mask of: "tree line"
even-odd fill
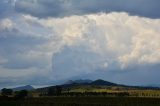
[[[23,99],[27,97],[28,95],[28,91],[26,90],[14,91],[11,89],[3,88],[1,91],[1,98],[15,97],[13,98],[18,99]]]
[[[42,96],[129,96],[129,93],[127,92],[70,92],[69,90],[65,91],[62,90],[64,89],[60,86],[54,86],[56,87],[52,87],[48,88],[46,92],[44,94],[43,90],[42,93],[39,95]]]

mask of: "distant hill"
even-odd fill
[[[70,87],[72,86],[76,86],[80,85],[78,86],[83,85],[89,85],[102,86],[117,86],[118,84],[106,81],[99,79],[94,81],[90,80],[77,80],[73,81],[71,80],[66,83],[60,86],[68,87],[66,86]]]
[[[92,81],[93,80],[85,79],[83,80],[81,79],[77,80],[70,80],[64,83],[65,84],[71,84],[75,83],[80,84],[87,83],[91,83]]]
[[[69,88],[70,90],[76,88],[76,87],[84,89],[88,87],[89,88],[93,88],[93,89],[97,87],[97,89],[100,87],[106,88],[108,87],[112,88],[112,86],[115,90],[115,88],[123,90],[131,90],[129,89],[136,90],[145,90],[147,89],[152,90],[150,89],[155,90],[159,90],[160,88],[158,87],[153,87],[147,86],[149,87],[137,86],[131,86],[119,84],[114,83],[100,79],[94,81],[90,80],[70,80],[61,85],[57,85],[60,86],[64,89],[68,89]],[[41,92],[45,92],[48,90],[46,89],[57,87],[55,86],[51,86],[47,87],[41,88],[36,89],[36,91]]]
[[[86,79],[88,80],[70,80],[61,85],[58,85],[64,88],[70,88],[78,86],[122,86],[122,85],[114,83],[99,79],[94,81],[90,80]],[[50,87],[46,87],[44,88],[48,88]],[[53,87],[55,86],[50,86]]]
[[[110,82],[99,79],[97,80],[96,80],[90,83],[90,85],[105,86],[115,86],[119,85],[111,82]]]
[[[14,88],[12,88],[14,92],[15,91],[26,90],[35,90],[33,89],[35,88],[30,85],[25,85],[27,86],[22,86]]]

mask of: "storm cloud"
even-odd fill
[[[160,49],[160,27],[159,0],[120,0],[118,1],[112,0],[48,0],[2,0],[0,3],[0,87],[28,84],[39,85],[53,84],[61,81],[80,78],[93,79],[101,78],[112,81],[124,84],[136,85],[151,84],[158,84],[159,79]]]
[[[102,12],[107,12],[105,13],[114,12],[126,12],[132,15],[136,15],[146,17],[154,18],[158,18],[160,17],[160,13],[157,11],[160,10],[160,1],[158,0],[117,0],[119,1],[115,0],[17,0],[16,4],[15,5],[16,11],[23,13],[31,14],[31,15],[43,18],[44,17],[61,17],[75,15],[82,15],[95,13]]]

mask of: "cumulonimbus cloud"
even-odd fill
[[[160,58],[159,49],[160,51],[160,46],[159,42],[160,36],[159,37],[160,30],[159,32],[160,24],[159,26],[160,21],[159,19],[153,20],[155,19],[143,18],[144,17],[131,16],[125,13],[113,13],[107,14],[101,13],[99,14],[88,15],[82,16],[75,16],[59,19],[54,19],[40,20],[40,21],[43,25],[52,29],[54,33],[52,34],[56,34],[62,38],[60,39],[64,42],[63,43],[69,46],[79,45],[84,44],[90,47],[88,47],[91,52],[97,53],[103,57],[107,58],[110,60],[114,60],[118,61],[121,65],[133,64],[154,63],[159,63]]]
[[[23,25],[23,28],[20,27],[21,25],[15,21],[14,24],[16,28],[20,33],[26,36],[20,35],[16,36],[16,40],[20,36],[24,39],[29,36],[28,43],[21,44],[23,46],[19,46],[18,50],[8,56],[2,58],[8,61],[1,66],[9,69],[10,64],[15,64],[14,68],[15,69],[20,63],[29,69],[37,69],[37,73],[39,73],[39,69],[48,70],[52,70],[53,72],[49,72],[51,78],[52,77],[58,76],[59,79],[72,77],[73,76],[77,76],[81,74],[90,73],[97,70],[111,71],[114,70],[125,70],[125,68],[132,66],[140,66],[146,64],[160,64],[160,38],[159,34],[160,24],[160,19],[152,19],[136,16],[131,16],[128,14],[123,12],[119,13],[117,12],[113,12],[108,14],[104,13],[100,13],[87,15],[77,16],[73,16],[61,18],[49,18],[41,19],[28,15],[24,15],[20,17],[20,21]],[[16,46],[17,45],[16,41],[12,41],[12,45],[8,45],[9,47],[13,47],[15,42]],[[27,28],[33,32],[31,33],[26,31]],[[6,46],[3,42],[1,46]],[[8,52],[3,49],[3,53]],[[50,69],[52,64],[54,69]],[[8,39],[11,37],[9,36],[4,39]],[[16,60],[15,56],[20,57]],[[21,61],[16,64],[15,61]],[[47,71],[41,71],[42,74]],[[35,39],[31,40],[30,37]],[[33,43],[29,43],[31,41]],[[25,51],[24,46],[26,49]],[[40,33],[43,32],[43,34]]]

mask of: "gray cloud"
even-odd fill
[[[113,71],[118,70],[125,71],[129,67],[134,67],[138,65],[149,64],[156,64],[160,63],[159,58],[160,58],[159,51],[159,24],[160,20],[131,16],[126,13],[111,13],[107,14],[104,13],[100,14],[95,14],[83,16],[75,16],[62,18],[58,18],[40,19],[32,16],[26,15],[19,16],[15,19],[5,19],[0,21],[0,30],[1,34],[0,39],[0,51],[1,65],[0,70],[7,70],[1,72],[3,76],[14,76],[13,72],[17,73],[16,78],[22,77],[23,72],[33,75],[27,77],[32,79],[32,78],[36,76],[40,76],[45,74],[53,80],[57,77],[61,80],[61,79],[66,78],[82,75],[90,73],[91,74],[98,70],[105,71],[107,76],[108,71]],[[149,42],[151,37],[153,42]]]
[[[0,19],[5,18],[9,16],[14,16],[15,14],[15,8],[13,4],[13,1],[15,0],[1,0],[0,3]]]
[[[160,16],[160,14],[158,10],[160,10],[160,1],[158,0],[117,0],[119,1],[115,0],[17,0],[15,8],[16,8],[16,11],[23,13],[31,14],[31,15],[39,17],[61,17],[73,15],[78,15],[95,13],[102,12],[114,12],[112,11],[121,12],[127,12],[132,15],[136,15],[141,16],[153,18],[159,18]]]
[[[155,65],[160,63],[160,43],[159,45],[160,39],[159,32],[160,26],[160,19],[151,19],[143,17],[129,15],[132,14],[141,16],[156,17],[150,14],[157,14],[156,18],[158,18],[158,12],[154,10],[159,7],[157,7],[159,1],[153,2],[146,0],[141,9],[137,7],[144,2],[143,0],[139,1],[135,0],[136,3],[126,1],[127,5],[120,3],[114,4],[110,1],[106,0],[98,1],[93,0],[92,2],[86,0],[78,1],[64,0],[57,1],[59,0],[17,0],[16,7],[16,11],[11,8],[1,11],[0,27],[0,86],[16,84],[26,84],[27,82],[31,84],[39,83],[41,84],[53,82],[57,80],[68,79],[77,77],[78,78],[100,78],[109,79],[113,81],[119,81],[123,83],[128,83],[132,82],[137,84],[133,81],[137,74],[138,76],[136,81],[141,81],[141,75],[143,80],[141,83],[153,83],[159,79],[156,72],[160,68]],[[15,7],[11,2],[5,2],[7,6]],[[114,12],[106,14],[105,11],[125,11],[127,12]],[[146,80],[145,74],[150,78],[150,80]],[[147,65],[151,72],[145,68]],[[104,11],[104,13],[99,13],[100,11]],[[63,16],[75,15],[68,17]],[[62,18],[54,18],[56,17],[64,17]],[[153,63],[153,67],[149,65]],[[133,69],[133,67],[137,67],[137,69]],[[13,78],[13,82],[9,81]],[[111,9],[106,9],[107,6]],[[10,16],[9,13],[13,13]],[[5,8],[4,6],[1,10]],[[134,75],[134,77],[130,76]]]
[[[160,74],[159,69],[160,71],[160,67],[159,64],[150,64],[145,65],[137,65],[136,67],[128,68],[127,68],[123,70],[119,69],[110,71],[101,71],[101,69],[97,69],[97,71],[95,71],[92,73],[82,75],[84,79],[85,78],[90,78],[96,80],[94,79],[100,78],[107,79],[107,80],[121,84],[132,85],[141,85],[139,86],[145,85],[143,86],[155,85],[157,84],[158,85],[160,84],[159,81],[158,75]]]
[[[39,32],[41,31],[38,31],[37,33],[36,28],[33,28],[36,31],[33,31],[31,29],[28,33],[29,28],[33,29],[29,26],[25,24],[24,25],[25,21],[20,19],[18,22],[17,22],[14,20],[7,18],[8,19],[0,20],[0,58],[2,58],[0,64],[1,68],[10,69],[18,69],[16,70],[23,69],[27,69],[35,67],[37,68],[39,67],[43,68],[46,67],[47,63],[48,63],[46,59],[42,59],[44,60],[42,62],[40,58],[39,60],[39,55],[40,57],[44,54],[40,52],[42,51],[36,46],[42,45],[47,42],[48,42],[48,39],[44,37],[39,37],[41,36]],[[23,25],[18,23],[21,23],[22,21]],[[18,28],[22,26],[24,27],[22,28]],[[43,33],[41,34],[45,34],[47,33]],[[45,30],[44,28],[43,31]],[[36,56],[35,54],[36,52]],[[38,28],[38,25],[37,26]]]

